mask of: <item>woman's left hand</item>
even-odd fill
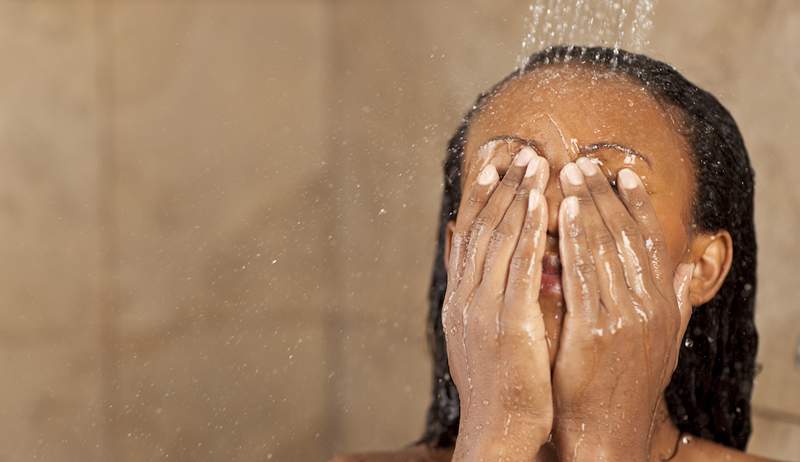
[[[560,252],[566,311],[554,370],[553,389],[555,406],[554,439],[562,460],[649,461],[656,410],[677,363],[678,351],[692,310],[687,295],[693,264],[680,264],[674,272],[652,204],[638,176],[628,168],[618,173],[619,197],[614,191],[602,172],[589,158],[582,158],[563,168],[560,179],[564,196],[559,213]]]

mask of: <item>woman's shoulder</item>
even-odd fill
[[[739,451],[705,439],[696,438],[691,445],[693,449],[685,452],[686,456],[680,459],[676,458],[676,462],[697,462],[715,460],[719,460],[729,462],[778,462],[769,459]]]
[[[368,453],[336,456],[329,462],[449,462],[452,457],[452,449],[434,449],[422,444],[393,451]],[[697,438],[692,441],[690,450],[678,453],[675,462],[703,462],[719,460],[729,462],[778,462],[758,456],[744,453],[704,439]]]
[[[449,462],[452,457],[452,449],[437,449],[431,448],[425,445],[418,445],[394,451],[380,452],[335,456],[330,462]]]

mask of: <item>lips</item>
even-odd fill
[[[562,297],[561,274],[561,264],[558,252],[558,246],[557,239],[548,235],[545,251],[542,262],[542,273],[540,295],[543,295],[560,299]]]
[[[543,274],[556,275],[560,276],[561,272],[561,264],[559,256],[557,253],[546,252],[543,257]]]

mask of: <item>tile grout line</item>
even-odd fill
[[[116,163],[112,130],[113,126],[113,47],[111,43],[108,22],[112,19],[113,3],[105,0],[93,0],[95,54],[94,58],[97,112],[95,118],[97,160],[98,164],[97,185],[98,203],[100,261],[99,289],[100,295],[98,314],[100,328],[99,345],[100,358],[102,418],[103,457],[107,460],[119,460],[116,444],[116,423],[115,414],[117,373],[116,364],[116,344],[117,336],[115,319],[119,297],[118,277],[118,229],[115,205]]]

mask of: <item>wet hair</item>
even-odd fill
[[[433,399],[428,411],[425,432],[419,442],[435,447],[450,447],[455,444],[459,422],[459,396],[449,372],[441,314],[447,279],[444,261],[446,226],[449,220],[455,220],[461,197],[461,179],[465,145],[471,120],[486,100],[511,79],[543,66],[569,62],[624,75],[643,85],[662,105],[677,108],[683,117],[683,134],[690,148],[695,175],[695,193],[692,208],[693,225],[696,232],[728,231],[732,237],[734,252],[732,266],[722,286],[713,299],[694,310],[681,347],[678,365],[665,392],[666,402],[671,418],[680,431],[708,439],[726,446],[744,450],[751,432],[751,396],[756,367],[755,361],[758,339],[754,323],[754,306],[756,283],[756,246],[753,215],[754,176],[741,134],[732,116],[714,96],[691,83],[671,66],[643,55],[602,47],[555,46],[533,54],[525,66],[511,74],[489,91],[480,95],[450,141],[444,163],[444,193],[442,199],[437,248],[429,296],[428,339],[433,357]]]

